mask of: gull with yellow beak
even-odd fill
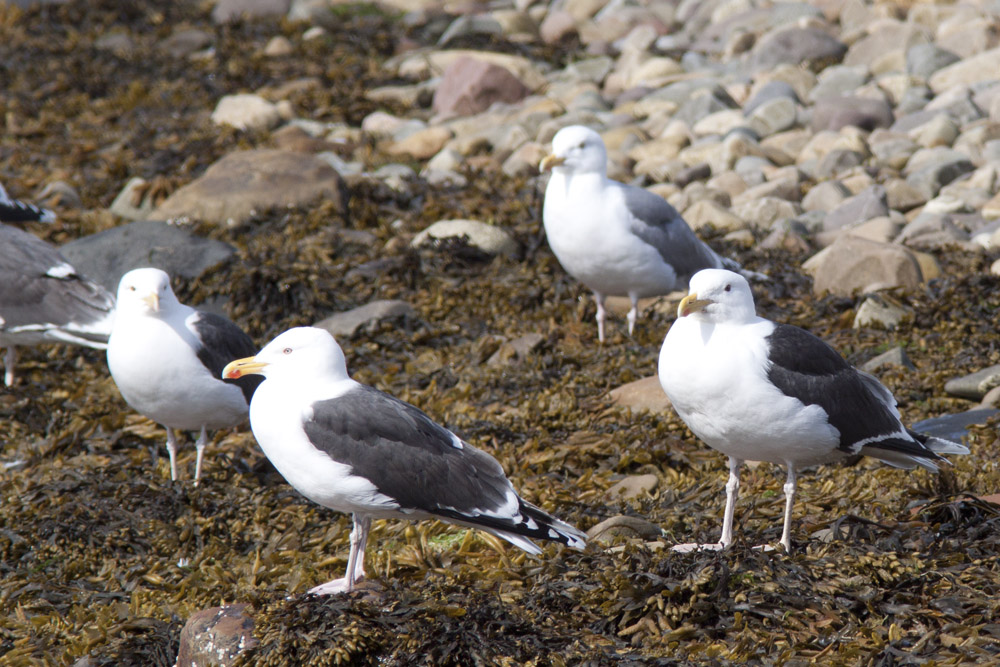
[[[661,197],[643,188],[621,183],[606,177],[607,153],[601,136],[591,128],[575,125],[561,129],[552,140],[552,153],[541,161],[539,170],[552,174],[544,193],[543,224],[550,247],[564,269],[593,292],[596,305],[599,340],[604,342],[605,296],[628,296],[632,304],[627,316],[629,335],[633,333],[640,298],[665,295],[672,291],[686,289],[691,275],[704,268],[742,269],[737,262],[720,256],[699,239],[674,207]],[[766,277],[750,273],[755,278]]]
[[[364,553],[372,518],[436,519],[482,530],[507,541],[532,554],[542,553],[532,539],[548,540],[583,549],[587,537],[574,527],[555,518],[520,497],[494,457],[470,445],[412,405],[349,378],[344,355],[334,338],[324,329],[300,327],[283,332],[253,357],[230,362],[222,374],[231,380],[258,373],[266,378],[253,395],[250,410],[251,428],[264,453],[286,480],[306,498],[324,507],[354,515],[346,575],[308,591],[316,595],[350,592],[364,576]]]
[[[207,441],[207,430],[234,426],[246,419],[251,395],[261,379],[249,378],[236,383],[221,380],[222,369],[230,360],[252,354],[256,347],[252,340],[234,323],[222,316],[197,310],[179,302],[171,289],[169,275],[157,268],[139,268],[126,273],[119,283],[116,312],[108,344],[107,356],[110,372],[124,399],[133,409],[165,427],[172,480],[177,480],[175,429],[201,431],[196,443],[197,457],[194,481],[198,483],[202,469],[203,451]]]
[[[892,466],[909,469],[919,466],[934,472],[947,461],[942,454],[968,454],[964,445],[909,430],[901,421],[894,397],[875,377],[851,367],[829,344],[799,327],[775,323],[757,316],[750,287],[743,277],[727,270],[703,270],[692,276],[689,293],[678,306],[678,317],[667,333],[660,352],[658,374],[662,386],[679,416],[702,441],[729,457],[729,476],[722,534],[719,543],[676,545],[676,551],[726,548],[732,543],[734,507],[739,487],[739,470],[744,460],[764,461],[787,466],[784,522],[780,542],[787,552],[791,548],[790,525],[798,470],[860,454],[874,457]]]

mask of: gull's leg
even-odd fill
[[[725,487],[727,496],[722,533],[720,541],[724,548],[730,546],[733,540],[733,523],[735,504],[737,498],[740,485],[739,476],[742,461],[730,456],[729,461],[729,478]]]
[[[354,522],[350,538],[350,548],[347,568],[344,577],[330,581],[312,588],[308,592],[314,595],[325,595],[349,592],[354,589],[355,584],[364,577],[364,556],[365,548],[371,523],[371,517],[354,514],[352,518]]]
[[[633,334],[634,328],[638,315],[638,301],[639,299],[638,294],[629,294],[631,303],[631,307],[627,315],[628,328],[628,332],[630,336]]]
[[[789,464],[787,479],[783,489],[785,494],[786,504],[785,508],[783,530],[781,539],[781,543],[784,547],[787,554],[791,552],[790,530],[793,504],[796,491],[796,485],[797,473],[794,465]]]
[[[16,348],[13,344],[7,347],[7,348],[4,358],[5,371],[4,375],[5,385],[9,387],[13,386],[15,379],[14,371],[17,357]]]
[[[598,326],[599,340],[602,344],[605,340],[604,327],[605,318],[606,314],[604,306],[604,297],[601,293],[594,291],[594,297],[597,311],[596,318]]]
[[[684,553],[701,550],[721,550],[729,547],[732,543],[733,524],[734,510],[740,484],[739,479],[739,472],[743,461],[730,456],[729,461],[729,477],[725,487],[726,491],[726,502],[722,534],[718,543],[710,544],[691,543],[675,545],[672,550]]]
[[[194,485],[197,486],[199,482],[202,467],[203,455],[204,449],[207,443],[207,431],[205,426],[203,425],[201,429],[200,434],[195,446],[197,451],[196,460],[196,469],[194,479]]]
[[[165,427],[167,435],[167,442],[166,444],[169,456],[171,475],[171,481],[176,481],[177,477],[176,457],[177,447],[176,437],[174,431],[171,427]]]

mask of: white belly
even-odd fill
[[[816,405],[807,406],[798,400],[785,395],[767,380],[765,367],[766,347],[763,337],[773,329],[773,323],[761,320],[755,326],[757,336],[742,335],[738,344],[733,338],[734,328],[704,325],[692,319],[680,318],[674,323],[664,342],[659,361],[660,382],[677,412],[693,432],[711,447],[729,456],[744,460],[759,460],[802,467],[839,459],[843,456],[837,449],[840,434],[827,422],[825,412]]]
[[[135,410],[164,426],[186,430],[197,430],[203,427],[214,429],[236,425],[245,419],[248,409],[241,389],[214,377],[195,355],[180,333],[161,320],[143,317],[134,319],[127,328],[114,331],[109,341],[107,356],[111,374],[125,401]]]

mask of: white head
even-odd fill
[[[118,312],[125,312],[131,314],[148,315],[164,312],[169,312],[174,305],[179,303],[171,288],[169,275],[160,269],[152,268],[140,268],[128,272],[121,279],[118,287],[116,308]]]
[[[284,332],[271,341],[255,356],[230,362],[223,371],[223,377],[233,379],[250,374],[261,374],[267,379],[283,379],[298,383],[311,378],[321,378],[332,381],[349,379],[344,355],[339,345],[331,334],[325,330],[311,327],[297,327]]]
[[[750,321],[756,317],[753,296],[746,278],[736,273],[720,269],[706,269],[698,272],[691,278],[689,285],[689,294],[681,302],[678,308],[678,317],[690,317],[697,320],[714,323],[737,323]]]
[[[557,132],[552,141],[552,152],[541,161],[540,166],[541,171],[553,170],[569,174],[596,173],[605,176],[607,167],[607,155],[604,143],[600,135],[590,128],[578,124],[564,128]]]

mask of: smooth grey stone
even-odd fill
[[[313,325],[326,330],[336,337],[350,337],[363,328],[370,328],[378,323],[389,319],[414,317],[416,312],[412,306],[405,301],[397,300],[378,300],[350,310],[334,314]]]
[[[992,408],[976,408],[960,413],[935,417],[912,424],[911,428],[917,432],[957,442],[962,440],[967,434],[970,426],[983,424],[1000,411]]]
[[[872,373],[885,366],[897,366],[905,368],[908,370],[915,370],[916,368],[906,353],[905,348],[898,346],[874,357],[860,366],[860,369],[865,372]]]
[[[853,226],[876,217],[885,216],[889,213],[886,189],[880,185],[873,185],[846,200],[828,213],[824,218],[823,227],[825,231],[831,231]]]
[[[849,96],[825,98],[817,101],[813,107],[811,126],[815,132],[826,130],[837,131],[846,126],[854,126],[864,130],[870,131],[880,127],[890,127],[894,121],[892,109],[884,100]]]
[[[979,401],[991,389],[1000,385],[1000,363],[968,375],[950,380],[946,383],[944,389],[948,394]]]
[[[159,267],[173,277],[178,276],[189,279],[197,278],[206,271],[228,260],[237,253],[233,247],[223,242],[198,236],[183,228],[163,222],[146,220],[117,227],[73,241],[61,247],[60,251],[79,272],[98,282],[112,293],[116,293],[121,276],[132,269],[144,267]]]
[[[757,43],[751,52],[750,65],[754,71],[769,70],[781,64],[804,65],[815,65],[820,66],[840,62],[847,50],[848,46],[824,31],[816,28],[789,27],[776,30],[765,34]]]
[[[895,328],[912,313],[905,308],[887,299],[881,295],[876,294],[867,297],[858,309],[852,325],[855,329],[865,327],[890,330]]]
[[[754,110],[762,105],[775,99],[783,98],[787,98],[791,99],[798,104],[802,103],[794,89],[790,84],[783,81],[777,80],[773,80],[761,87],[754,96],[744,104],[743,111],[745,116],[749,116]]]
[[[962,59],[952,52],[930,43],[916,44],[909,48],[906,54],[906,72],[925,79],[938,70]]]

